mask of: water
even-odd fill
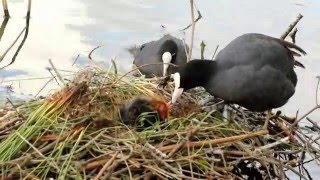
[[[128,1],[120,0],[90,0],[82,0],[64,1],[60,3],[49,0],[33,0],[28,36],[14,63],[4,70],[0,70],[0,76],[4,78],[1,86],[12,85],[18,94],[44,95],[51,92],[58,87],[54,80],[39,93],[39,91],[49,79],[48,78],[32,80],[29,78],[52,77],[46,68],[51,66],[47,59],[51,59],[58,69],[76,71],[90,61],[87,57],[88,53],[95,47],[99,45],[104,45],[95,51],[92,56],[94,60],[107,67],[109,66],[111,58],[115,57],[121,72],[128,71],[131,67],[132,58],[125,48],[160,38],[165,33],[170,33],[175,36],[186,39],[187,43],[190,44],[190,30],[186,31],[185,36],[180,30],[190,23],[190,8],[189,1],[155,0],[151,1],[133,0]],[[295,94],[284,107],[279,108],[289,115],[295,115],[296,111],[301,115],[311,109],[315,104],[316,76],[320,74],[320,35],[320,26],[319,22],[320,16],[320,0],[275,0],[263,1],[249,0],[245,1],[227,0],[197,0],[197,5],[203,17],[196,25],[194,45],[193,58],[200,58],[200,42],[204,39],[206,46],[205,58],[211,58],[217,44],[222,48],[235,37],[248,32],[256,32],[278,37],[285,31],[290,23],[294,20],[299,12],[305,17],[298,23],[297,44],[306,50],[309,55],[297,59],[305,65],[306,69],[296,69],[299,79]],[[0,45],[1,54],[11,45],[26,24],[25,17],[27,5],[23,0],[15,0],[9,2],[9,9],[12,17],[7,24]],[[10,62],[24,35],[18,41],[0,64],[1,68]],[[309,117],[319,122],[320,114],[319,110]],[[5,89],[0,89],[0,99],[5,95]],[[79,53],[80,55],[75,65],[72,64]],[[30,80],[11,81],[18,79],[28,79]],[[311,169],[312,173],[316,173],[315,169]],[[160,26],[165,25],[165,30]],[[69,71],[63,74],[71,74]]]

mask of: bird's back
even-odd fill
[[[206,88],[210,93],[229,102],[236,103],[249,109],[257,111],[261,111],[282,106],[287,102],[290,97],[294,94],[297,81],[295,72],[293,71],[294,61],[292,54],[289,51],[279,40],[262,34],[245,34],[235,39],[222,50],[216,57],[217,67],[217,73],[208,84]]]
[[[269,65],[282,71],[283,72],[287,72],[293,68],[294,62],[293,57],[285,46],[277,39],[266,35],[254,33],[250,33],[239,36],[232,41],[222,50],[216,55],[216,60],[221,69],[226,68],[230,68],[234,66],[245,65],[250,65],[256,68],[260,68],[265,65]]]

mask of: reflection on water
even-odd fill
[[[93,53],[92,58],[108,68],[111,58],[115,57],[121,72],[128,71],[131,67],[132,57],[125,49],[135,44],[140,44],[157,39],[165,33],[169,33],[180,38],[185,38],[187,43],[190,44],[190,30],[184,33],[178,31],[190,23],[190,7],[188,1],[156,0],[151,1],[133,0],[129,1],[119,0],[96,0],[92,1],[84,0],[58,2],[49,0],[39,0],[33,1],[30,21],[27,26],[25,17],[26,3],[22,0],[16,0],[9,3],[11,17],[9,21],[2,19],[1,29],[6,29],[0,32],[0,51],[2,55],[25,26],[24,40],[19,40],[6,55],[0,65],[2,67],[14,61],[11,65],[4,69],[0,70],[0,76],[4,77],[0,86],[13,85],[15,92],[36,95],[41,88],[47,83],[51,76],[47,68],[51,66],[48,61],[50,58],[58,69],[69,70],[69,72],[60,71],[64,75],[71,75],[89,62],[87,56],[92,48],[103,45]],[[248,1],[224,0],[197,0],[197,6],[203,17],[196,25],[193,58],[200,58],[200,44],[203,39],[206,44],[205,58],[211,58],[217,45],[222,48],[235,37],[248,32],[257,32],[279,37],[299,12],[305,17],[298,23],[297,44],[307,51],[308,55],[297,59],[305,65],[306,69],[295,69],[299,79],[295,94],[281,110],[293,116],[298,109],[301,114],[314,107],[315,102],[316,76],[320,74],[320,43],[320,26],[319,22],[320,16],[320,0],[285,0],[281,1],[275,0],[266,1],[246,0]],[[46,94],[58,88],[57,83],[53,81],[39,94]],[[320,113],[316,112],[309,117],[317,121],[320,117]],[[73,65],[75,58],[80,55],[75,65]],[[23,79],[19,81],[10,81],[14,79]],[[16,53],[20,46],[20,50]]]
[[[23,39],[22,40],[20,44],[15,51],[15,52],[9,64],[6,65],[0,68],[1,69],[3,69],[9,66],[14,63],[18,55],[26,40],[28,36],[29,28],[29,26],[30,18],[26,18],[26,25],[19,34],[15,41],[14,41],[12,45],[9,46],[7,50],[3,53],[0,59],[0,63],[6,56],[7,52],[11,50],[11,49],[17,42],[22,34],[24,33]],[[5,31],[6,26],[9,20],[9,18],[4,18],[2,23],[0,31],[1,31],[0,36],[0,41],[2,36]]]

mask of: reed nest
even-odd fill
[[[107,72],[96,69],[87,69],[78,73],[73,80],[60,90],[45,98],[30,101],[11,107],[4,108],[0,112],[0,170],[2,179],[109,179],[245,179],[250,178],[263,179],[284,179],[288,170],[303,178],[308,178],[306,174],[298,170],[308,161],[306,153],[315,161],[319,156],[320,148],[315,143],[310,135],[301,132],[298,126],[291,127],[292,119],[276,114],[272,117],[267,131],[262,129],[266,114],[247,111],[238,107],[233,109],[232,118],[226,120],[219,111],[213,110],[209,112],[202,111],[197,102],[206,94],[201,89],[191,90],[184,93],[182,97],[172,109],[168,120],[164,122],[159,122],[141,131],[122,123],[119,118],[119,108],[131,99],[137,96],[153,96],[168,102],[174,85],[170,83],[165,89],[157,88],[158,79],[146,79],[142,77],[122,76],[111,71]]]

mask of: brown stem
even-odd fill
[[[111,159],[108,160],[106,164],[102,167],[98,174],[95,178],[95,180],[98,180],[103,174],[108,167],[113,163],[116,158],[116,156],[117,156],[119,152],[118,151],[116,152],[115,153],[111,158]]]
[[[170,158],[178,151],[186,144],[186,141],[183,141],[178,144],[176,146],[175,144],[175,148],[171,150],[172,151],[168,154],[168,158]],[[192,128],[188,131],[187,135],[187,139],[188,139],[198,132],[199,129],[197,128]]]
[[[193,147],[201,147],[210,145],[214,145],[226,143],[229,143],[241,140],[248,139],[254,137],[268,134],[268,131],[266,130],[262,130],[260,131],[248,134],[238,135],[239,136],[234,136],[223,138],[216,139],[212,140],[208,140],[195,142],[190,142],[183,145],[182,148]],[[161,151],[169,151],[175,148],[177,146],[175,145],[170,145],[166,146],[160,147],[158,149]]]

